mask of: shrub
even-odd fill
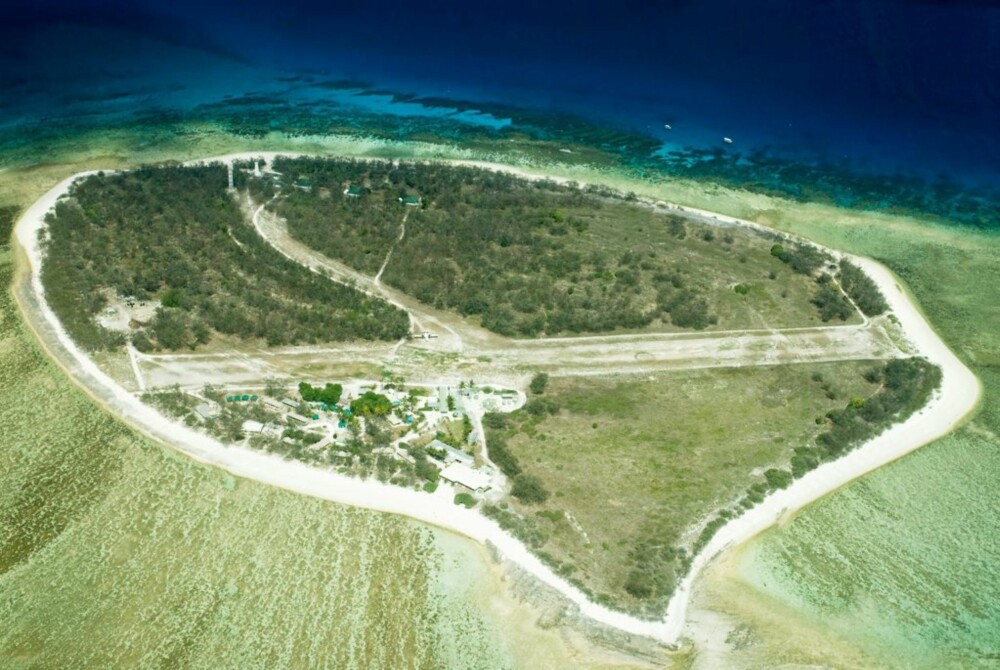
[[[547,387],[549,380],[548,374],[543,372],[538,372],[532,379],[529,386],[530,391],[534,394],[539,395],[544,393]]]
[[[508,448],[504,439],[498,435],[490,439],[488,449],[490,459],[503,473],[509,477],[515,477],[521,473],[521,469],[517,458]]]
[[[624,587],[627,592],[634,597],[640,599],[645,599],[652,595],[653,591],[653,585],[652,581],[647,573],[633,569],[629,575],[625,583]]]
[[[767,485],[771,490],[783,489],[788,487],[791,483],[793,479],[792,473],[786,470],[772,468],[767,470],[764,474]]]
[[[548,499],[549,493],[544,487],[541,481],[538,477],[529,474],[521,473],[514,478],[511,494],[523,502],[530,504],[536,504],[544,502]]]
[[[546,414],[557,414],[561,408],[558,403],[548,398],[533,398],[526,403],[523,409],[528,413],[534,416],[542,416]]]
[[[509,424],[508,416],[504,413],[492,412],[484,414],[483,423],[486,428],[497,430],[501,430],[507,427]]]
[[[477,503],[476,498],[467,492],[462,492],[455,495],[454,500],[454,504],[463,506],[467,508],[473,508]]]

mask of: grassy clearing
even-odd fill
[[[702,523],[716,511],[740,499],[752,484],[763,482],[765,469],[787,467],[794,448],[810,443],[825,428],[815,421],[857,397],[868,398],[878,387],[862,377],[876,362],[844,362],[836,363],[694,371],[647,378],[582,379],[553,377],[541,400],[555,410],[532,414],[529,408],[511,416],[507,428],[488,430],[489,442],[504,441],[525,474],[537,477],[551,494],[542,505],[514,505],[526,518],[540,550],[562,565],[561,570],[581,582],[603,600],[649,614],[661,611],[677,577],[683,572]],[[634,571],[654,567],[661,581],[645,591],[632,583]]]

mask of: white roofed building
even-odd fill
[[[455,462],[445,467],[440,473],[440,477],[448,482],[462,486],[474,492],[482,493],[489,490],[491,485],[491,478],[488,472],[483,470],[477,470],[461,463]]]

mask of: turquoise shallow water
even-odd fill
[[[996,437],[975,423],[950,436],[856,482],[801,512],[786,528],[769,531],[746,550],[741,567],[745,579],[763,592],[800,610],[895,666],[924,668],[1000,666],[1000,497],[1000,451]]]

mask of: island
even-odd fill
[[[752,536],[788,512],[950,430],[976,404],[979,383],[941,341],[883,267],[738,219],[544,175],[527,175],[503,166],[249,153],[176,165],[83,174],[67,179],[28,209],[15,230],[32,266],[30,312],[46,347],[89,392],[131,425],[189,455],[241,475],[317,497],[412,516],[490,544],[501,558],[547,584],[601,625],[668,643],[677,642],[693,575],[726,545]]]

